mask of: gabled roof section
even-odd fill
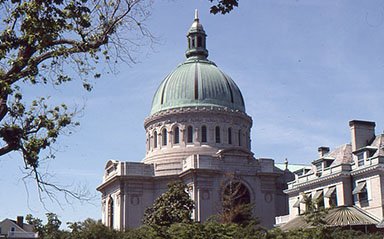
[[[353,162],[352,153],[352,148],[351,144],[345,144],[343,145],[342,145],[330,152],[327,156],[330,157],[334,158],[334,160],[332,164],[331,163],[331,167],[334,166],[342,164],[352,163]]]
[[[382,135],[377,135],[371,145],[366,148],[376,149],[376,150],[372,156],[373,157],[380,157],[378,156],[384,157],[384,134],[380,134]]]

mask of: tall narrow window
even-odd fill
[[[202,47],[202,40],[201,36],[198,36],[197,41],[197,47]]]
[[[179,144],[179,127],[175,127],[174,130],[174,141],[173,139],[174,143],[175,144]]]
[[[164,128],[162,131],[162,145],[165,145],[163,146],[167,145],[167,130]]]
[[[192,143],[193,141],[193,128],[192,126],[188,126],[187,131],[187,143]]]
[[[114,205],[113,200],[110,196],[108,204],[108,223],[110,228],[114,228],[113,227],[114,219],[113,221],[114,213]]]
[[[241,146],[242,145],[241,136],[242,133],[240,129],[238,132],[238,145]]]
[[[207,143],[207,128],[206,126],[202,126],[201,129],[201,142],[205,143],[206,141]]]
[[[228,128],[228,144],[232,144],[232,129],[230,128]]]
[[[154,148],[157,148],[157,137],[158,139],[157,131],[154,131],[154,137],[153,135],[154,139]]]
[[[220,128],[221,127],[217,126],[215,128],[215,139],[216,143],[220,143],[221,140],[220,135]]]

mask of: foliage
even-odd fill
[[[40,239],[55,239],[64,238],[67,232],[60,230],[61,223],[63,223],[59,220],[57,215],[53,213],[46,213],[47,221],[48,222],[44,225],[42,224],[42,220],[37,218],[35,218],[30,214],[27,215],[26,218],[27,223],[34,226],[34,230],[38,233]]]
[[[187,192],[187,186],[180,181],[176,181],[168,184],[168,190],[155,200],[154,204],[150,207],[145,210],[144,216],[143,223],[150,226],[169,226],[174,223],[192,223],[191,215],[194,208],[194,202],[190,198]]]
[[[320,205],[320,200],[324,200],[322,199],[324,198],[320,197],[314,201],[313,202],[312,198],[303,193],[302,196],[306,206],[306,209],[304,217],[305,221],[310,225],[317,227],[324,227],[326,224],[325,217],[329,210],[322,207],[317,206]]]
[[[244,226],[250,224],[258,224],[258,220],[253,216],[253,211],[254,205],[250,203],[250,198],[249,191],[246,186],[237,179],[236,179],[235,175],[228,174],[225,181],[221,186],[222,192],[221,212],[215,218],[220,222],[226,224],[230,223],[234,223],[239,224]]]
[[[360,231],[348,230],[343,230],[340,228],[327,228],[322,227],[306,229],[301,229],[289,231],[283,231],[278,228],[275,228],[268,231],[260,229],[254,225],[243,226],[238,224],[230,223],[221,223],[213,221],[209,221],[204,223],[193,222],[185,223],[173,223],[168,226],[144,226],[134,229],[130,229],[126,231],[118,231],[108,228],[99,221],[88,219],[82,222],[67,223],[69,230],[60,230],[61,223],[56,214],[47,213],[47,222],[44,226],[40,219],[27,215],[26,219],[28,223],[35,226],[35,231],[39,232],[39,238],[46,239],[140,239],[233,239],[237,238],[250,239],[331,239],[335,238],[342,239],[381,239],[382,235],[378,233],[367,234]]]
[[[238,4],[239,0],[208,0],[211,2],[217,2],[217,4],[213,5],[210,10],[211,14],[215,14],[219,13],[224,14],[231,12],[234,8],[234,7],[238,7]]]
[[[80,80],[87,91],[91,90],[90,78],[99,78],[101,74],[95,71],[95,65],[101,61],[113,63],[118,60],[129,62],[134,62],[133,51],[138,47],[146,43],[145,39],[152,39],[150,35],[142,25],[149,13],[151,0],[135,0],[131,1],[119,0],[100,1],[96,0],[0,0],[0,12],[1,16],[0,33],[0,156],[16,151],[22,154],[26,176],[36,179],[40,197],[42,192],[47,193],[50,198],[55,197],[49,189],[55,189],[75,198],[81,198],[85,196],[80,193],[75,193],[63,187],[49,183],[44,175],[40,174],[39,168],[41,161],[47,158],[53,158],[55,150],[52,146],[62,134],[69,134],[77,124],[73,119],[76,113],[76,109],[71,110],[64,104],[51,106],[49,97],[37,96],[36,100],[24,101],[23,95],[23,88],[45,84],[59,85],[73,80],[72,75]]]

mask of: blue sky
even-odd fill
[[[151,46],[143,46],[137,56],[139,63],[130,66],[123,64],[118,65],[119,74],[104,74],[101,79],[94,82],[94,90],[90,93],[85,92],[75,82],[58,88],[36,87],[31,93],[48,92],[54,101],[85,107],[79,118],[81,125],[71,136],[63,136],[56,146],[58,150],[55,160],[43,163],[42,168],[52,174],[52,180],[63,185],[84,186],[96,196],[92,203],[75,201],[70,204],[64,202],[61,209],[56,203],[46,202],[46,209],[39,203],[33,182],[22,183],[22,162],[18,154],[7,155],[0,160],[1,177],[0,218],[12,218],[30,213],[43,219],[47,209],[58,214],[63,221],[78,221],[89,217],[97,219],[101,217],[100,196],[95,189],[101,183],[104,166],[108,159],[131,161],[141,161],[145,153],[145,134],[143,122],[150,112],[152,96],[164,77],[185,59],[186,34],[193,20],[194,9],[199,9],[200,20],[206,30],[209,59],[213,61],[237,83],[244,96],[247,113],[253,118],[252,139],[252,149],[256,157],[272,158],[277,162],[283,162],[286,157],[290,163],[308,163],[316,158],[318,146],[335,147],[350,141],[348,120],[359,119],[377,121],[376,133],[382,133],[384,126],[383,95],[384,57],[384,1],[334,0],[240,0],[239,8],[225,16],[209,14],[209,0],[181,1],[160,0],[153,3],[151,16],[145,24],[156,37],[157,43]]]

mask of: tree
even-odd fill
[[[253,215],[253,210],[254,206],[250,201],[250,193],[247,187],[232,174],[226,174],[226,180],[221,184],[222,192],[222,198],[221,207],[222,209],[218,216],[218,220],[222,223],[234,223],[244,225],[252,224],[255,225],[259,223]]]
[[[81,80],[86,91],[92,89],[89,79],[90,73],[94,73],[93,77],[97,78],[101,75],[95,71],[95,65],[101,61],[114,63],[118,59],[127,62],[135,62],[131,52],[133,47],[143,45],[145,39],[151,39],[150,35],[142,25],[149,13],[150,0],[110,0],[106,1],[94,0],[0,0],[0,11],[2,23],[0,29],[0,156],[15,151],[20,152],[23,158],[26,172],[28,177],[32,177],[36,180],[39,193],[44,192],[53,197],[49,190],[53,188],[62,191],[67,195],[79,198],[83,196],[65,188],[48,182],[38,169],[42,159],[54,157],[53,145],[61,134],[70,132],[78,123],[73,120],[77,109],[70,110],[64,103],[57,106],[50,106],[48,97],[38,97],[30,103],[23,101],[23,87],[28,87],[46,84],[60,85],[73,79],[72,67],[76,68],[79,77],[74,79]]]
[[[153,39],[150,33],[142,26],[149,14],[151,0],[0,0],[0,11],[2,23],[0,27],[0,156],[17,151],[22,155],[27,176],[35,179],[39,193],[46,192],[50,198],[55,196],[49,189],[54,189],[76,198],[82,198],[83,195],[51,183],[40,172],[39,167],[43,158],[54,158],[54,150],[52,146],[63,133],[69,133],[78,123],[73,119],[76,113],[76,109],[69,109],[64,103],[52,107],[49,102],[49,97],[38,96],[31,102],[26,102],[23,97],[23,87],[29,87],[33,85],[46,84],[60,85],[73,80],[73,75],[78,75],[85,89],[89,91],[93,88],[89,78],[99,78],[101,74],[96,71],[95,65],[100,62],[113,63],[118,60],[125,62],[136,62],[132,53],[138,47]],[[212,13],[220,12],[224,14],[232,10],[239,0],[220,0],[210,8]],[[73,73],[72,67],[76,69],[77,73]]]
[[[150,207],[145,210],[144,216],[143,223],[150,226],[163,226],[167,227],[174,223],[192,223],[191,215],[194,208],[194,202],[190,198],[187,192],[187,187],[184,183],[180,181],[176,181],[168,184],[168,190],[155,200],[154,204]]]
[[[58,239],[63,238],[68,234],[64,231],[60,230],[61,222],[56,214],[52,213],[46,213],[47,221],[48,222],[44,225],[42,224],[42,220],[37,218],[35,218],[30,214],[29,213],[26,217],[26,222],[34,227],[34,231],[37,232],[40,239]]]
[[[238,4],[239,0],[208,0],[211,2],[216,2],[218,3],[212,6],[211,7],[210,12],[213,14],[222,13],[220,14],[225,14],[230,12],[235,8],[233,7],[238,7]]]

